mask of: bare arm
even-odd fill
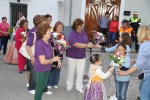
[[[91,48],[95,45],[90,42],[86,44],[80,43],[76,42],[78,43],[73,44],[73,46],[75,46],[77,48],[89,48],[87,47]]]
[[[34,57],[34,55],[33,54],[30,46],[26,45],[26,49],[28,54],[29,54],[30,58]]]
[[[9,33],[7,32],[0,31],[0,33],[7,34]]]
[[[120,75],[125,76],[130,74],[136,71],[137,69],[137,68],[133,66],[133,68],[132,66],[129,70],[125,71],[120,71],[122,70],[117,71],[117,74]]]
[[[38,55],[39,60],[42,65],[52,64],[53,62],[60,61],[60,58],[57,56],[51,59],[45,59],[45,55],[40,55],[39,57]]]
[[[132,73],[136,71],[137,69],[137,68],[133,66],[134,67],[132,67],[128,70],[127,71],[127,75]]]
[[[75,46],[77,48],[87,48],[87,44],[80,43],[76,43],[72,45]]]

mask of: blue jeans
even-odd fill
[[[50,75],[48,83],[48,86],[58,86],[60,75],[60,68],[59,70],[56,66],[56,68],[54,68],[50,71]]]
[[[126,100],[126,93],[128,88],[129,82],[130,81],[120,81],[116,80],[116,95],[118,99],[119,100]]]
[[[116,36],[116,32],[110,32],[109,40],[109,44],[114,44],[114,43]]]
[[[145,78],[147,79],[143,79],[141,82],[140,87],[140,100],[150,100],[150,76],[149,76],[147,77]]]

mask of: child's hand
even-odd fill
[[[102,49],[101,48],[103,47],[97,43],[96,43],[94,47]]]
[[[108,71],[112,73],[114,70],[114,66],[111,65]]]
[[[119,69],[122,68],[121,64],[120,66],[115,66]]]
[[[135,62],[135,60],[131,59],[130,62],[132,64],[136,63]]]

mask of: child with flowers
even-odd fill
[[[130,46],[127,46],[123,44],[119,44],[117,47],[115,54],[119,57],[115,57],[118,58],[119,58],[119,59],[121,63],[118,62],[117,65],[115,61],[115,64],[113,60],[112,63],[114,64],[115,68],[116,80],[116,95],[118,99],[119,100],[126,100],[126,93],[128,88],[130,77],[130,75],[124,76],[120,76],[116,74],[117,71],[120,70],[124,70],[124,71],[129,69],[130,65],[130,57],[128,56],[126,56],[127,49],[128,51],[130,48]]]
[[[105,88],[103,81],[103,79],[105,79],[112,73],[114,69],[112,68],[110,68],[105,74],[102,70],[102,67],[100,66],[102,61],[101,57],[99,56],[101,55],[95,54],[91,56],[90,59],[89,59],[92,64],[90,65],[89,72],[89,82],[86,88],[84,96],[84,100],[107,100],[107,96]]]
[[[132,40],[129,34],[130,33],[124,32],[119,36],[119,43],[118,43],[110,48],[107,48],[106,46],[106,48],[102,46],[99,47],[100,49],[106,52],[115,52],[117,48],[117,47],[120,43],[126,45],[126,49],[127,47],[126,52],[126,56],[130,58],[130,45],[132,44]],[[110,100],[117,100],[117,99],[116,95],[114,95],[110,97]],[[116,83],[116,75],[114,72],[114,78]]]

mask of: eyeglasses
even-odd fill
[[[79,27],[84,28],[84,24],[80,25],[79,26]]]
[[[48,34],[51,34],[51,31],[47,31]]]

